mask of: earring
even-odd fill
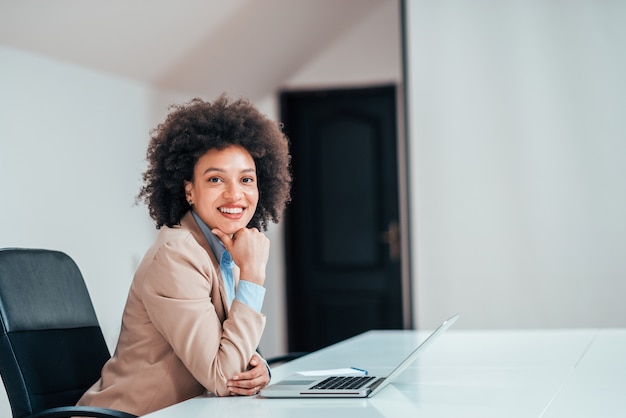
[[[188,202],[189,206],[192,207],[193,207],[193,203],[191,199],[189,199]]]

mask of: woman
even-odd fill
[[[142,415],[209,391],[218,396],[255,394],[269,382],[268,366],[256,352],[265,324],[265,317],[260,311],[264,295],[265,271],[269,253],[269,241],[263,233],[270,221],[277,222],[289,198],[290,183],[288,142],[276,123],[266,118],[246,100],[231,101],[223,94],[211,104],[196,98],[186,105],[175,106],[165,121],[152,134],[147,153],[148,167],[138,199],[146,202],[160,232],[139,266],[132,283],[122,319],[122,327],[115,354],[103,367],[101,378],[83,396],[78,404],[107,407]]]

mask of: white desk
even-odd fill
[[[226,398],[198,397],[151,414],[149,418],[190,417],[296,417],[300,418],[391,417],[604,417],[626,417],[626,329],[582,330],[461,331],[450,329],[427,350],[400,378],[371,399],[266,399],[259,397],[230,397]],[[296,371],[350,367],[366,368],[371,374],[386,374],[422,340],[429,334],[423,331],[370,331],[273,369],[273,382]]]

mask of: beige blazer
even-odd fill
[[[245,370],[258,345],[265,326],[265,316],[237,300],[229,307],[219,271],[219,264],[192,215],[188,213],[183,218],[179,227],[161,229],[155,242],[145,255],[134,277],[123,314],[121,332],[114,355],[103,367],[101,378],[83,395],[78,404],[113,408],[138,415],[143,415],[201,394],[207,390],[219,396],[229,395],[225,382],[237,373]],[[238,284],[239,272],[236,268],[233,275]]]

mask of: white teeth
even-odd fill
[[[244,209],[240,208],[219,208],[219,210],[223,213],[235,214],[242,213]]]

